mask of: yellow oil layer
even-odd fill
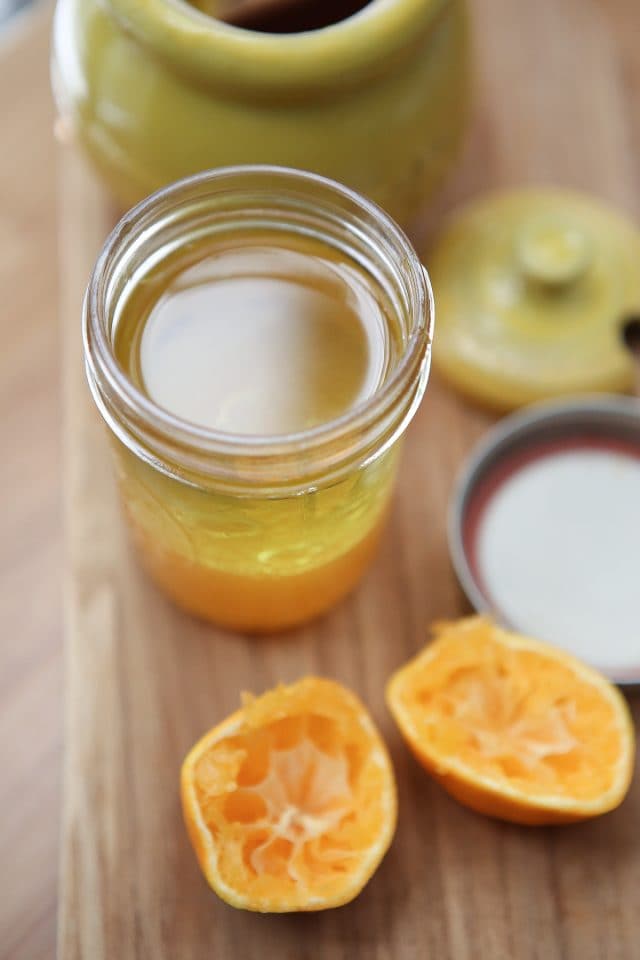
[[[184,419],[230,434],[272,436],[304,430],[334,419],[366,400],[382,385],[399,357],[401,338],[386,311],[383,295],[361,267],[319,242],[274,234],[201,242],[165,261],[136,286],[117,319],[114,351],[129,376],[154,402]],[[260,632],[290,627],[323,611],[354,586],[374,551],[394,476],[395,450],[337,484],[301,495],[279,497],[230,495],[180,482],[157,471],[116,444],[118,471],[126,511],[146,567],[171,597],[186,610],[230,627]]]

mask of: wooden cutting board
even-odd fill
[[[59,960],[299,960],[322,957],[355,960],[534,960],[632,960],[640,954],[640,776],[621,810],[597,821],[563,829],[527,829],[489,821],[456,805],[420,770],[400,741],[383,704],[383,686],[390,672],[423,644],[428,622],[465,611],[447,559],[445,512],[455,470],[488,423],[434,380],[409,434],[398,494],[378,559],[360,590],[323,620],[284,638],[258,641],[228,634],[183,616],[162,597],[138,569],[122,525],[103,432],[84,383],[79,334],[80,300],[96,253],[115,217],[107,198],[72,151],[65,148],[61,165],[62,322],[64,331],[65,481],[67,546],[66,753]],[[178,774],[184,752],[200,734],[237,706],[240,689],[258,691],[309,672],[332,676],[353,687],[371,708],[391,748],[401,795],[397,836],[379,872],[353,905],[313,916],[261,916],[235,911],[216,899],[201,876],[183,828],[178,799]],[[594,190],[632,213],[639,211],[640,191],[636,172],[639,135],[640,58],[633,38],[639,25],[635,0],[613,0],[607,5],[580,0],[478,0],[474,5],[478,58],[476,120],[460,173],[423,229],[430,233],[454,201],[491,186],[524,181],[552,181]]]

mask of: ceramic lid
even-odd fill
[[[622,329],[630,317],[640,315],[640,231],[631,222],[590,197],[553,189],[534,189],[490,195],[455,216],[426,260],[433,285],[437,312],[437,327],[433,363],[456,387],[475,400],[504,411],[536,400],[586,392],[627,392],[634,380],[633,364],[622,337]]]
[[[640,684],[640,400],[618,397],[596,397],[570,402],[541,404],[507,418],[484,439],[464,469],[450,507],[449,546],[457,575],[471,603],[521,633],[557,644],[598,668],[616,682]]]

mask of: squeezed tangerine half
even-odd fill
[[[635,739],[630,712],[623,696],[606,678],[571,655],[551,645],[504,630],[486,617],[473,617],[436,626],[435,639],[391,677],[387,687],[387,702],[402,734],[421,764],[460,802],[485,815],[524,824],[556,824],[582,820],[608,812],[620,804],[629,789],[634,765]]]
[[[181,794],[186,826],[203,872],[217,894],[233,906],[261,912],[315,911],[346,904],[360,892],[381,862],[395,831],[397,808],[395,777],[387,751],[366,708],[350,691],[333,681],[309,676],[289,686],[280,686],[256,698],[246,697],[243,707],[205,735],[191,750],[182,765]]]

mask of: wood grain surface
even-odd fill
[[[52,123],[48,75],[49,7],[21,18],[0,33],[0,434],[2,450],[0,477],[0,604],[2,631],[0,642],[0,954],[3,960],[51,960],[55,938],[59,819],[59,776],[61,757],[62,618],[60,588],[62,526],[59,503],[61,484],[56,232]]]
[[[434,381],[409,435],[398,494],[378,559],[362,587],[325,619],[284,638],[260,642],[224,633],[179,614],[139,572],[121,522],[103,433],[84,384],[78,330],[81,297],[94,256],[113,219],[109,204],[78,158],[67,150],[62,167],[61,202],[63,260],[61,302],[64,333],[65,487],[67,544],[66,633],[67,713],[60,960],[271,960],[348,957],[352,960],[504,960],[634,960],[640,952],[640,777],[621,810],[597,821],[563,829],[525,829],[490,821],[457,806],[418,767],[400,741],[383,704],[383,686],[390,672],[424,643],[427,623],[465,610],[446,555],[445,512],[454,472],[488,422]],[[260,690],[309,672],[335,677],[357,690],[370,706],[390,746],[399,782],[400,816],[396,840],[378,873],[353,905],[319,915],[268,917],[237,912],[217,900],[202,879],[182,825],[178,799],[178,773],[183,754],[198,736],[236,706],[240,689]],[[639,208],[637,101],[640,89],[637,0],[536,0],[474,0],[478,69],[474,125],[461,169],[423,229],[428,235],[455,201],[496,185],[526,181],[553,182],[590,189],[635,214]]]

